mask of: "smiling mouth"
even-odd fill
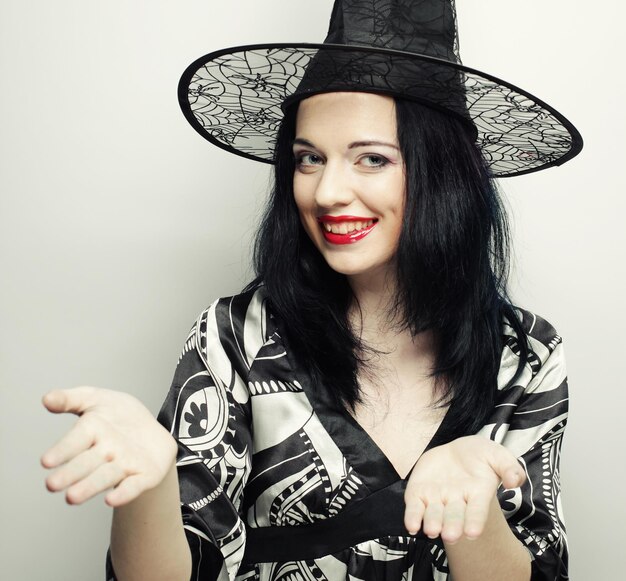
[[[325,216],[318,219],[324,237],[327,242],[340,245],[356,243],[368,235],[373,230],[379,219],[371,218],[364,218]]]
[[[322,221],[321,224],[324,230],[329,233],[340,234],[345,235],[371,227],[376,222],[372,218],[371,220],[357,221],[350,221],[335,223],[331,223],[326,221]]]

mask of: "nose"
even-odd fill
[[[327,161],[316,187],[315,194],[315,201],[318,206],[322,208],[329,208],[346,206],[350,204],[354,198],[354,194],[348,170],[343,165],[340,161]]]

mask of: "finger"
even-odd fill
[[[116,462],[107,462],[97,468],[85,478],[70,487],[66,493],[66,499],[69,504],[81,504],[96,495],[115,486],[121,482],[126,475],[120,465]]]
[[[493,446],[492,455],[490,462],[490,466],[498,476],[505,488],[515,488],[522,485],[525,479],[525,472],[516,458],[511,452],[501,445]]]
[[[43,396],[42,401],[43,405],[52,413],[74,413],[80,415],[92,404],[95,391],[95,389],[90,387],[76,387],[78,388],[53,390]]]
[[[404,518],[404,524],[409,534],[414,535],[420,530],[425,509],[425,504],[420,498],[416,497],[411,499],[405,498],[406,502],[406,506]]]
[[[526,473],[524,469],[516,459],[515,464],[506,470],[502,477],[502,484],[504,488],[509,489],[517,488],[523,485],[526,479]]]
[[[88,421],[87,418],[80,418],[70,431],[61,438],[61,440],[43,454],[41,461],[42,465],[47,468],[54,468],[69,461],[71,459],[88,449],[95,443],[96,437],[96,433],[93,425],[93,421]]]
[[[46,480],[46,484],[49,490],[54,492],[66,489],[68,487],[85,478],[103,464],[111,460],[96,446],[94,446],[79,454],[64,465],[52,474]]]
[[[425,534],[432,539],[437,537],[441,534],[443,520],[444,506],[442,502],[438,501],[434,501],[427,504],[424,514],[422,527]]]
[[[105,499],[106,504],[114,508],[127,504],[134,500],[148,488],[146,480],[142,475],[137,474],[126,477],[112,490],[106,494]]]
[[[466,504],[462,498],[448,501],[444,508],[442,528],[441,533],[441,537],[443,541],[452,544],[456,543],[463,535]]]
[[[469,539],[473,540],[478,538],[482,534],[489,514],[490,506],[493,496],[487,493],[475,493],[468,498],[465,510],[463,534]]]

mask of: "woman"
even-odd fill
[[[510,306],[505,296],[507,226],[490,176],[522,173],[564,161],[580,150],[579,136],[555,111],[535,100],[543,113],[540,121],[507,94],[496,117],[475,115],[495,81],[486,77],[477,89],[457,60],[453,5],[448,2],[391,2],[354,1],[336,2],[325,46],[280,49],[279,69],[309,55],[290,92],[272,96],[284,109],[270,153],[276,164],[275,185],[255,247],[258,279],[239,295],[217,301],[200,316],[185,345],[172,386],[157,423],[139,402],[124,394],[90,388],[52,392],[43,401],[50,411],[80,414],[75,428],[42,458],[46,467],[63,466],[46,480],[51,490],[65,490],[69,502],[80,503],[102,491],[114,511],[108,576],[120,579],[419,579],[492,580],[566,579],[567,552],[559,505],[558,454],[567,411],[567,391],[559,336],[544,320]],[[186,112],[196,128],[216,144],[248,157],[264,159],[264,140],[274,123],[265,99],[280,83],[267,71],[268,47],[246,47],[202,57],[183,78]],[[221,72],[227,59],[235,71],[245,60],[248,76],[232,75],[240,97],[234,106],[225,91],[191,78],[218,61]],[[364,21],[377,24],[382,13],[389,33],[371,37],[373,50],[354,47]],[[380,40],[429,39],[429,46],[385,48],[375,44]],[[539,145],[535,136],[547,130],[561,127],[556,143]],[[230,122],[202,125],[209,104]],[[532,145],[512,156],[505,153],[530,133]],[[441,24],[441,43],[433,42],[433,21]],[[529,96],[498,81],[499,88]],[[238,106],[245,119],[232,120]],[[369,19],[367,8],[381,9]],[[255,116],[246,107],[257,102]],[[407,22],[416,25],[407,37]]]

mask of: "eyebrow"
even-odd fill
[[[399,151],[399,147],[392,143],[382,141],[372,140],[368,140],[364,141],[359,141],[353,142],[349,144],[348,149],[353,149],[361,147],[374,146],[384,146],[389,147],[395,149]],[[305,139],[301,138],[297,138],[293,140],[293,145],[300,145],[315,148],[315,145],[311,142]]]

